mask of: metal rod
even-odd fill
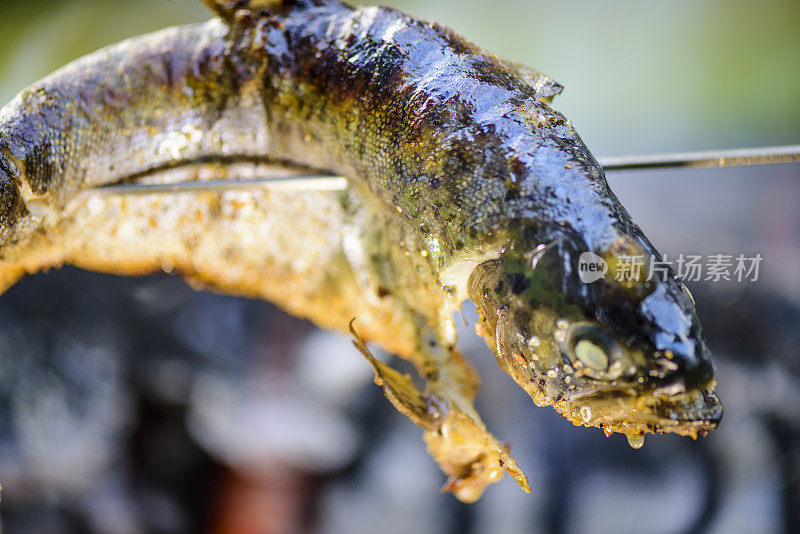
[[[606,171],[620,171],[665,168],[717,168],[784,163],[800,161],[800,145],[789,146],[696,152],[610,158],[602,158],[598,161]]]
[[[800,145],[790,146],[652,155],[609,158],[602,158],[598,161],[604,169],[611,172],[650,169],[677,168],[716,168],[796,162],[800,161]],[[318,175],[304,175],[278,178],[257,178],[251,179],[194,181],[163,184],[129,183],[103,186],[90,190],[94,193],[102,195],[138,195],[160,193],[191,193],[238,190],[247,190],[266,187],[272,189],[299,191],[343,191],[347,185],[347,179],[340,176]]]
[[[167,193],[194,193],[243,190],[251,190],[257,188],[267,188],[275,190],[292,191],[340,191],[346,189],[348,179],[338,176],[310,175],[276,178],[256,178],[252,179],[192,181],[160,184],[125,183],[98,187],[90,191],[105,196],[158,194]]]

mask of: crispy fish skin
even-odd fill
[[[257,157],[347,175],[351,193],[341,197],[341,257],[352,277],[344,293],[364,296],[355,316],[376,316],[376,303],[389,302],[396,320],[383,326],[373,319],[361,334],[410,358],[428,382],[424,393],[372,362],[389,399],[424,427],[429,448],[451,478],[449,486],[463,500],[474,500],[504,467],[528,487],[502,446],[486,431],[472,405],[478,379],[456,351],[452,311],[469,296],[482,315],[481,331],[503,367],[540,405],[551,405],[574,423],[622,432],[636,445],[646,431],[694,434],[715,428],[722,412],[713,390],[713,370],[689,292],[672,275],[658,282],[636,277],[623,283],[610,277],[589,285],[577,277],[580,254],[591,251],[608,263],[612,276],[625,257],[661,258],[608,188],[603,172],[568,120],[548,104],[561,87],[545,76],[487,53],[447,29],[386,8],[352,8],[333,0],[211,2],[223,18],[201,25],[173,29],[129,41],[82,59],[30,88],[0,112],[0,283],[6,286],[36,266],[27,263],[34,242],[51,240],[69,201],[80,189],[194,161]],[[333,320],[321,303],[292,307],[290,297],[273,292],[265,296],[324,325],[345,329],[344,317]],[[126,271],[118,260],[86,267]],[[218,284],[232,292],[247,292],[235,284]],[[218,272],[205,277],[211,283],[225,274]]]

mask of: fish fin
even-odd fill
[[[375,371],[377,384],[381,386],[387,398],[399,411],[425,430],[423,438],[429,451],[449,479],[442,490],[451,492],[462,502],[474,502],[481,496],[488,485],[501,479],[505,469],[527,493],[531,491],[528,481],[514,459],[509,455],[508,446],[499,442],[486,428],[472,406],[477,378],[471,375],[471,370],[459,369],[466,364],[461,356],[454,351],[452,365],[460,368],[446,375],[466,379],[470,384],[465,391],[451,385],[444,386],[434,379],[425,393],[415,385],[408,374],[402,374],[375,358],[355,330],[351,320],[350,327],[354,345],[368,360]]]
[[[439,429],[441,412],[434,398],[426,394],[415,385],[408,374],[402,374],[374,357],[353,327],[354,318],[350,325],[350,331],[353,337],[353,344],[367,359],[375,371],[375,381],[377,385],[381,386],[387,399],[394,405],[396,409],[416,424],[426,430],[433,431]]]
[[[501,480],[505,469],[525,492],[530,493],[531,489],[526,476],[509,453],[509,445],[500,442],[486,428],[482,422],[464,413],[457,406],[451,406],[443,420],[440,431],[426,433],[423,437],[429,451],[441,468],[449,477],[442,491],[452,492],[462,502],[474,502],[482,495],[488,485]]]
[[[291,3],[291,0],[203,0],[204,3],[222,19],[229,22],[234,20],[236,12],[240,10],[253,11],[271,10],[282,7]]]
[[[536,99],[548,103],[552,102],[553,98],[558,95],[563,91],[564,87],[547,75],[537,70],[518,62],[495,56],[500,62],[508,68],[516,72],[535,92]]]

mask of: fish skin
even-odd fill
[[[722,412],[713,390],[713,369],[689,291],[670,273],[666,280],[619,283],[611,277],[590,285],[577,280],[578,256],[589,251],[608,261],[612,275],[625,255],[662,259],[608,187],[604,173],[571,124],[548,104],[561,87],[545,76],[487,53],[439,24],[423,22],[388,8],[352,8],[333,0],[277,2],[213,2],[224,19],[140,37],[83,58],[27,89],[0,113],[0,255],[8,268],[0,269],[0,283],[6,286],[38,266],[24,262],[33,242],[50,239],[68,202],[82,189],[193,161],[218,158],[261,158],[342,174],[350,179],[351,194],[342,197],[342,251],[355,281],[346,291],[367,293],[372,302],[390,301],[412,342],[396,342],[397,329],[372,325],[362,336],[399,350],[427,380],[426,394],[459,418],[458,426],[476,447],[456,452],[452,442],[426,433],[429,449],[452,479],[448,485],[463,500],[475,500],[508,461],[472,406],[478,379],[454,349],[453,310],[469,295],[479,308],[483,335],[502,367],[538,404],[550,405],[574,423],[626,433],[634,444],[648,431],[694,434],[715,428]],[[579,339],[579,333],[608,349],[608,369],[578,370],[576,352],[564,339]],[[344,330],[344,317],[332,322],[321,304],[310,305],[297,313]],[[375,306],[365,304],[356,316],[374,316]],[[287,297],[271,293],[269,297],[290,308]],[[125,270],[112,262],[96,268]],[[508,469],[525,488],[524,477]]]

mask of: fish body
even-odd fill
[[[562,87],[543,74],[496,57],[437,24],[419,21],[391,8],[353,8],[334,0],[300,0],[282,2],[212,2],[220,19],[136,38],[79,60],[31,87],[0,112],[0,282],[7,286],[26,272],[65,262],[110,272],[144,272],[165,265],[228,292],[265,297],[328,328],[351,329],[391,402],[424,429],[428,448],[451,479],[447,487],[463,500],[473,500],[506,469],[526,488],[528,484],[503,445],[489,434],[472,405],[479,379],[457,351],[453,313],[467,297],[474,301],[482,318],[478,328],[503,369],[540,405],[551,405],[574,423],[625,433],[635,446],[648,431],[695,435],[715,427],[722,413],[713,389],[713,369],[689,292],[672,274],[661,280],[615,278],[625,257],[661,258],[610,190],[602,170],[567,119],[549,104]],[[267,217],[282,211],[269,195],[254,204],[208,195],[167,207],[157,201],[86,200],[79,192],[93,186],[147,177],[170,179],[189,170],[236,177],[254,172],[283,173],[291,164],[348,177],[347,191],[314,193],[298,203],[296,217]],[[426,381],[425,391],[372,357],[361,338],[374,341],[412,361]],[[287,230],[319,255],[315,263],[282,251],[251,238],[267,229],[286,238]],[[588,252],[605,262],[609,275],[589,284],[579,277],[580,257]],[[126,251],[132,235],[110,230],[131,223],[145,246]],[[106,228],[107,240],[80,239],[94,228]],[[238,232],[217,231],[239,220]],[[281,165],[270,170],[257,167],[266,160]],[[142,220],[159,230],[148,236]],[[85,202],[74,217],[76,200]],[[94,204],[94,219],[85,211]]]

